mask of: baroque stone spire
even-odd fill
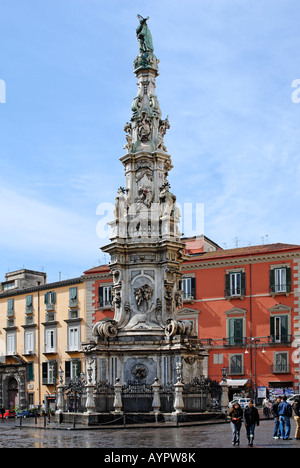
[[[138,90],[131,107],[131,119],[124,127],[127,141],[125,145],[126,153],[120,160],[124,164],[126,182],[126,186],[119,188],[115,203],[114,220],[110,223],[111,231],[111,243],[101,249],[111,255],[111,267],[114,280],[113,291],[115,311],[114,324],[119,336],[130,333],[164,335],[168,322],[176,317],[176,310],[182,305],[180,284],[181,278],[180,268],[183,260],[184,246],[181,242],[178,227],[180,213],[176,205],[176,196],[170,192],[170,185],[167,178],[172,165],[171,160],[164,143],[164,136],[170,127],[168,119],[163,119],[155,89],[159,62],[154,53],[152,37],[145,18],[138,16],[140,23],[136,31],[139,47],[139,53],[134,62],[134,72],[138,80]],[[101,330],[105,328],[101,323]]]

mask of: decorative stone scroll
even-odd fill
[[[189,321],[178,321],[171,319],[169,319],[165,328],[165,335],[169,337],[179,335],[192,335],[194,331],[193,324]]]
[[[92,335],[95,337],[104,338],[114,338],[118,335],[117,323],[115,320],[109,319],[103,319],[95,324],[92,331]]]

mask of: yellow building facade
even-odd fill
[[[81,350],[81,342],[86,341],[86,321],[85,316],[86,304],[85,283],[81,277],[49,284],[46,283],[46,276],[39,276],[39,272],[31,272],[31,279],[22,282],[20,272],[7,275],[5,282],[0,284],[0,408],[20,407],[18,408],[43,407],[47,410],[54,409],[60,368],[64,371],[65,383],[84,372],[84,356]],[[29,270],[23,270],[23,276],[27,275]]]

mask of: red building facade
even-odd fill
[[[208,239],[203,237],[199,239],[186,239],[186,259],[182,268],[183,307],[178,311],[179,319],[191,320],[197,333],[208,353],[205,366],[206,375],[214,380],[220,381],[222,377],[222,369],[226,367],[231,397],[235,393],[242,393],[257,397],[292,391],[299,394],[300,374],[299,361],[300,331],[300,245],[272,244],[228,250],[224,250]],[[112,279],[108,265],[85,271],[85,276],[90,298],[87,297],[87,311],[91,321],[95,323],[103,317],[114,317],[111,299]]]

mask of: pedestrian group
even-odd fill
[[[271,412],[274,418],[274,428],[273,439],[278,440],[276,439],[290,440],[291,426],[290,420],[294,413],[294,418],[296,422],[296,428],[295,439],[300,441],[300,397],[295,398],[293,405],[287,402],[287,398],[285,395],[281,397],[277,397],[271,408]],[[240,445],[240,433],[243,421],[244,422],[249,446],[253,446],[256,426],[259,426],[259,414],[257,409],[254,405],[253,400],[250,400],[247,407],[243,410],[241,405],[236,401],[230,409],[228,414],[231,420],[232,438],[232,445]]]

